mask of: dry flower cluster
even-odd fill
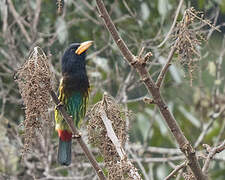
[[[209,25],[210,27],[215,28],[214,26],[210,24],[210,21],[206,20],[203,19],[203,15],[202,13],[197,11],[192,7],[192,8],[187,9],[184,14],[183,18],[181,22],[177,24],[176,28],[174,30],[175,34],[174,34],[176,41],[176,47],[178,55],[180,62],[184,67],[188,67],[188,72],[190,79],[190,83],[192,86],[193,77],[193,73],[196,67],[196,62],[199,61],[200,54],[199,49],[202,40],[205,41],[207,40],[204,37],[204,32],[202,29],[205,25]]]
[[[189,172],[183,173],[183,176],[185,180],[196,180],[196,179],[190,170]]]
[[[43,51],[39,47],[35,47],[29,58],[25,62],[22,67],[18,70],[15,76],[15,79],[18,84],[21,95],[24,103],[25,109],[25,113],[26,117],[24,121],[22,122],[21,126],[24,127],[24,149],[23,154],[29,151],[33,144],[35,139],[37,136],[37,132],[41,132],[44,124],[50,125],[48,115],[48,111],[50,104],[50,99],[49,90],[52,84],[51,78],[51,74],[47,58]]]
[[[134,177],[137,172],[136,170],[124,154],[125,159],[121,159],[115,144],[111,140],[108,134],[107,129],[104,124],[102,115],[102,111],[106,112],[107,118],[112,122],[112,127],[121,145],[122,150],[123,149],[127,140],[127,129],[125,117],[130,112],[124,112],[120,106],[116,104],[112,97],[108,96],[109,95],[104,95],[103,100],[95,104],[88,114],[89,120],[88,128],[89,138],[89,142],[94,145],[97,146],[104,159],[105,164],[108,171],[108,179],[114,180],[129,179],[135,179]],[[130,171],[133,169],[135,171]],[[137,179],[139,179],[137,174]]]

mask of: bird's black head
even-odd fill
[[[76,72],[83,69],[84,71],[85,69],[85,61],[86,53],[87,49],[91,46],[92,42],[93,41],[85,41],[87,42],[79,43],[74,43],[70,44],[70,45],[65,51],[62,58],[62,71],[63,75],[65,73],[69,75],[69,74],[78,73]]]
[[[63,85],[65,93],[66,94],[68,95],[76,91],[79,91],[84,93],[88,91],[89,85],[88,77],[87,76],[85,64],[86,64],[85,60],[86,54],[87,49],[91,46],[92,42],[93,41],[85,41],[87,42],[79,43],[74,43],[69,46],[65,51],[62,58],[62,65]]]

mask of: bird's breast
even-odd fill
[[[63,76],[62,84],[64,91],[65,94],[70,96],[72,94],[75,92],[87,93],[89,88],[89,81],[86,72],[81,72],[77,73],[73,73],[72,75],[70,74],[64,73]]]

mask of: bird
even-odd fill
[[[89,93],[90,89],[89,81],[86,70],[86,52],[91,45],[92,45],[93,41],[86,41],[82,43],[73,43],[69,45],[69,47],[65,50],[61,60],[61,64],[62,78],[59,85],[58,92],[58,97],[60,104],[64,106],[68,115],[72,117],[75,127],[79,128],[81,121],[85,116],[88,98]],[[55,110],[55,128],[58,133],[59,138],[58,153],[58,160],[59,164],[67,166],[71,164],[71,151],[72,137],[72,133],[68,125],[65,120],[64,120],[56,105]]]

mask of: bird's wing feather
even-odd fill
[[[64,104],[68,114],[73,118],[75,126],[78,127],[80,126],[81,121],[84,117],[86,112],[86,107],[88,99],[89,90],[85,93],[77,92],[73,92],[71,95],[67,96],[66,95],[64,90],[62,81],[60,82],[59,91],[59,97],[60,102]],[[56,129],[56,130],[61,129],[66,130],[64,129],[69,130],[69,128],[67,124],[60,113],[56,108],[55,111]]]

